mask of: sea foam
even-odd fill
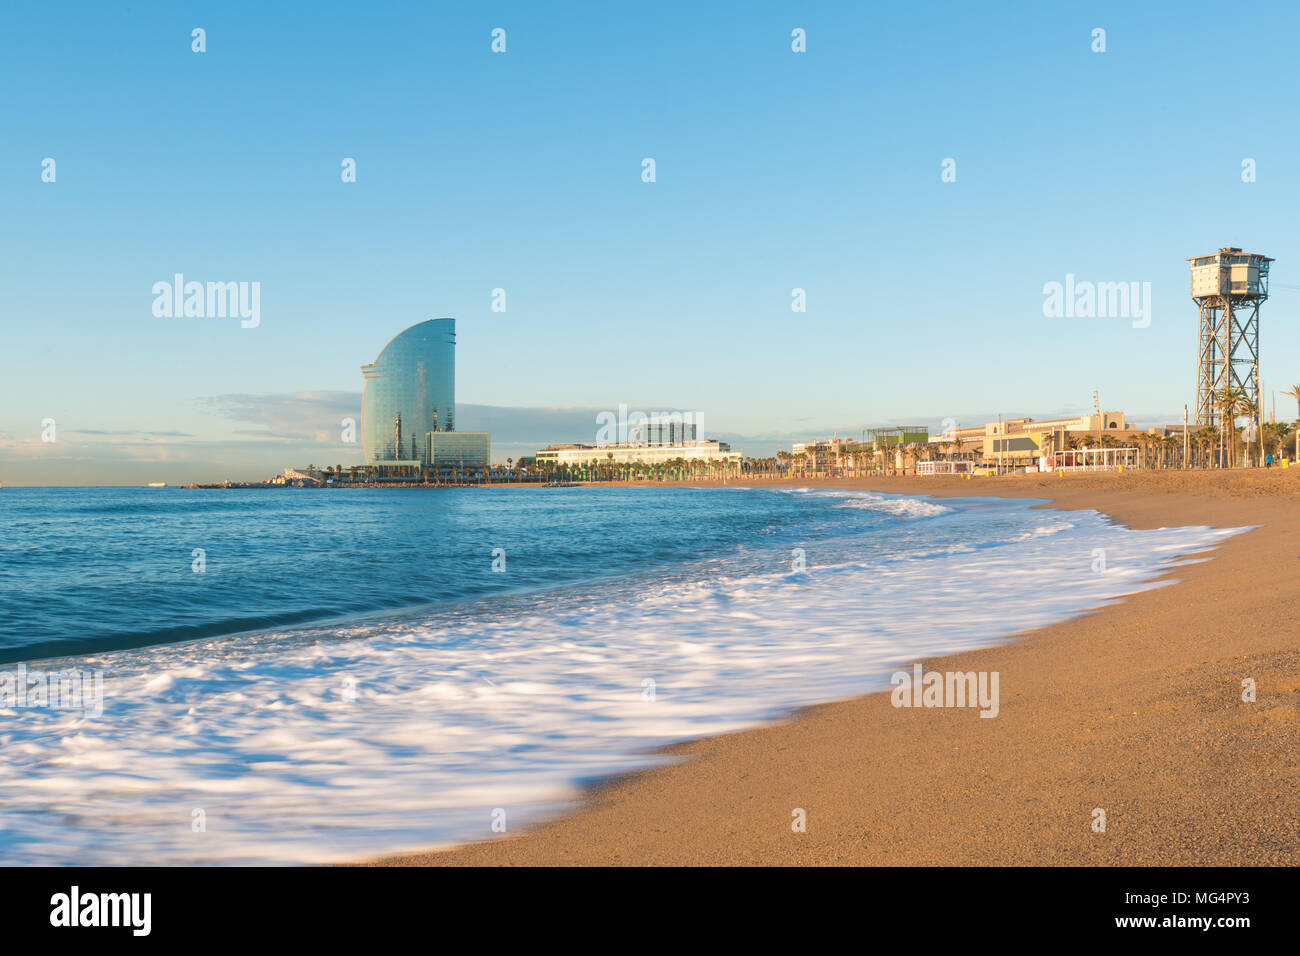
[[[10,864],[324,863],[492,837],[493,811],[504,810],[508,833],[572,805],[584,782],[666,760],[653,749],[667,742],[751,726],[805,704],[883,689],[891,672],[926,657],[1003,640],[1014,632],[1064,619],[1147,587],[1181,555],[1212,547],[1235,530],[1198,527],[1141,531],[1118,527],[1094,512],[1029,511],[1027,502],[948,501],[804,490],[794,494],[825,495],[837,506],[876,509],[892,518],[870,545],[805,543],[805,571],[794,570],[789,551],[775,550],[743,565],[718,564],[684,579],[621,580],[502,611],[485,601],[458,615],[430,612],[78,657],[77,666],[106,672],[102,716],[31,709],[0,711],[0,861]],[[970,519],[959,537],[943,529],[964,515]],[[1097,550],[1105,551],[1104,572],[1095,571]]]

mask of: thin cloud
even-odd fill
[[[142,436],[160,438],[180,437],[185,438],[192,438],[197,437],[191,433],[175,431],[155,431],[134,429],[128,430],[79,429],[65,429],[63,433],[102,436]]]
[[[224,394],[201,400],[198,404],[234,421],[260,426],[255,429],[240,429],[237,434],[292,441],[305,441],[329,444],[337,443],[343,419],[350,418],[359,422],[361,414],[361,393],[346,391],[319,391],[290,394],[252,394],[242,393]]]

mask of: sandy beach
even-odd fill
[[[1167,576],[1173,584],[1133,595],[1081,618],[1024,633],[1010,643],[924,662],[927,670],[1000,672],[1001,706],[996,719],[981,719],[975,709],[895,709],[887,691],[809,708],[776,725],[683,743],[667,751],[688,759],[595,786],[581,810],[538,827],[485,842],[374,861],[390,865],[1072,865],[1296,865],[1300,855],[1300,469],[1243,472],[1143,472],[960,479],[914,477],[820,481],[814,485],[910,494],[1044,498],[1059,509],[1095,509],[1134,529],[1179,526],[1256,527]],[[807,831],[792,832],[792,810],[806,811]],[[1092,830],[1095,808],[1105,810],[1105,833]],[[1256,701],[1241,699],[1246,678],[1256,683]]]

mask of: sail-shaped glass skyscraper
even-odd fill
[[[452,317],[424,321],[401,332],[387,344],[373,364],[362,366],[365,383],[363,398],[362,439],[367,463],[417,460],[428,466],[426,433],[453,431],[455,402],[455,321]]]

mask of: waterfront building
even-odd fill
[[[269,483],[276,484],[297,484],[307,486],[316,486],[322,484],[319,476],[306,470],[301,470],[290,467],[286,467],[282,476],[274,476]]]
[[[791,453],[795,470],[800,474],[834,474],[846,467],[854,453],[862,454],[861,444],[844,438],[836,438],[792,443]]]
[[[387,344],[373,363],[361,367],[365,380],[362,414],[362,444],[367,464],[381,468],[409,472],[411,464],[427,466],[427,433],[454,431],[455,397],[455,319],[439,318],[418,323],[397,335]]]
[[[391,479],[409,481],[487,472],[490,467],[490,436],[487,432],[459,433],[455,431],[455,319],[441,318],[420,322],[392,338],[373,363],[361,367],[365,380],[362,417],[362,443],[366,461],[375,480]]]
[[[1117,441],[1130,437],[1138,430],[1129,428],[1123,412],[1108,411],[1094,414],[1047,420],[1036,420],[1028,417],[1007,419],[985,424],[981,450],[986,463],[1009,467],[1040,466],[1050,468],[1053,455],[1074,445],[1084,446],[1098,444],[1101,435],[1109,435]]]
[[[691,440],[668,445],[651,445],[640,443],[624,443],[600,445],[574,444],[556,444],[540,450],[535,454],[538,468],[557,467],[583,467],[591,465],[622,464],[661,465],[673,463],[678,459],[688,462],[702,461],[706,463],[739,464],[742,454],[733,452],[727,443],[712,440]]]
[[[429,478],[443,478],[456,475],[482,474],[487,472],[491,464],[490,432],[440,432],[430,431],[425,435],[426,443],[424,457]]]

